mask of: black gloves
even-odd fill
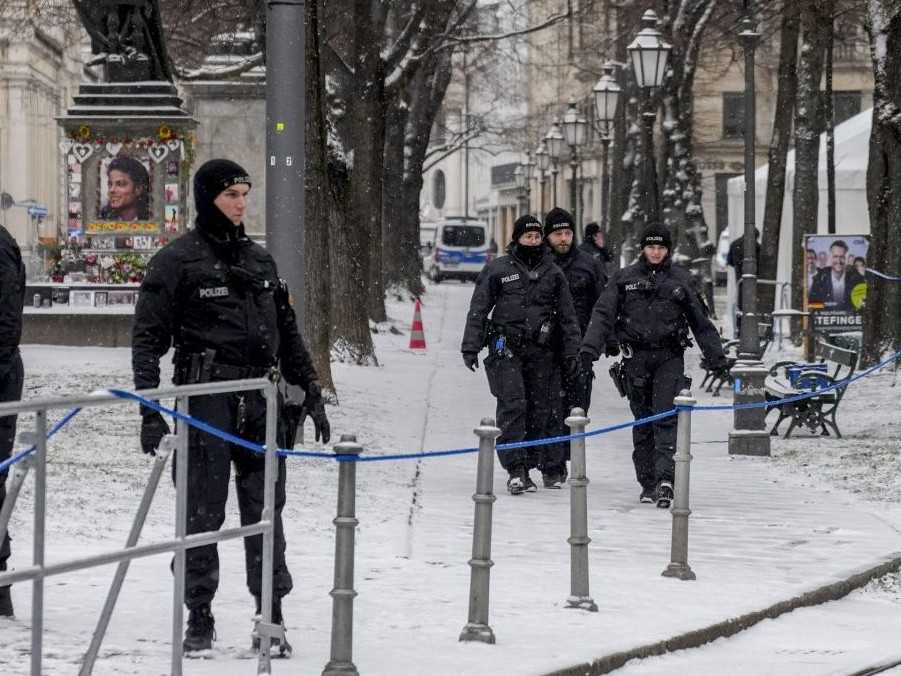
[[[306,395],[300,417],[299,425],[302,426],[307,416],[311,416],[314,426],[315,441],[323,440],[322,443],[327,444],[330,439],[330,425],[325,412],[324,403],[321,392],[321,388],[317,382],[313,382],[308,385]]]
[[[586,352],[582,352],[580,355],[581,364],[581,368],[584,373],[593,373],[593,364],[594,360],[590,354]]]
[[[618,343],[615,342],[605,343],[605,356],[610,357],[617,357],[620,353],[620,348]]]
[[[576,356],[570,356],[565,358],[563,363],[565,374],[568,378],[573,380],[579,376],[581,369],[580,359]]]
[[[150,455],[156,455],[156,452],[163,437],[170,434],[170,428],[161,414],[157,411],[148,408],[142,407],[142,422],[140,434],[141,447],[143,452]]]
[[[473,352],[463,352],[462,355],[464,364],[469,370],[474,372],[479,366],[478,358],[478,354]]]

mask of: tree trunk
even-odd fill
[[[324,108],[324,91],[325,85],[320,55],[321,37],[319,19],[319,0],[306,3],[306,103],[307,107],[305,137],[306,150],[305,223],[306,235],[304,256],[305,272],[305,317],[304,334],[324,391],[335,392],[330,366],[330,354],[331,300],[329,271],[328,178]]]
[[[786,162],[791,140],[792,118],[797,91],[797,58],[800,17],[798,3],[788,2],[784,10],[780,35],[780,56],[773,130],[768,155],[769,164],[761,241],[761,253],[758,269],[759,278],[763,280],[776,280],[786,177]],[[776,285],[772,284],[758,284],[759,309],[760,313],[771,313],[775,308]]]
[[[836,194],[834,121],[833,77],[834,43],[834,1],[830,0],[826,9],[829,13],[828,24],[829,29],[825,36],[825,90],[823,99],[824,109],[824,121],[826,141],[827,203],[827,233],[836,234]]]
[[[403,218],[404,204],[396,197],[402,193],[404,181],[405,149],[405,141],[409,108],[407,101],[397,95],[389,105],[385,125],[384,177],[382,207],[383,235],[383,278],[386,289],[402,284],[401,273],[404,246],[409,244],[404,241]]]
[[[867,191],[871,235],[867,267],[892,275],[901,275],[901,192],[897,189],[901,182],[901,16],[896,3],[889,0],[869,0],[868,7],[871,51],[874,68],[873,118],[867,176]],[[868,291],[863,315],[864,329],[863,364],[868,365],[878,362],[885,348],[901,349],[901,285],[868,274]]]
[[[802,4],[800,15],[801,39],[801,50],[798,68],[798,94],[795,121],[795,176],[793,212],[794,231],[792,253],[792,292],[793,306],[799,308],[803,305],[804,263],[803,255],[805,235],[817,233],[818,203],[818,168],[821,126],[821,98],[819,85],[822,77],[824,56],[824,21],[826,0],[810,0]]]

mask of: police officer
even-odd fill
[[[585,226],[583,242],[578,246],[581,250],[599,260],[606,269],[607,264],[612,261],[612,256],[606,247],[605,240],[605,234],[597,222],[591,222]]]
[[[297,327],[286,286],[279,279],[273,257],[247,237],[242,223],[252,182],[246,171],[235,162],[219,159],[205,163],[194,176],[194,194],[197,214],[195,228],[163,248],[150,260],[135,312],[132,365],[137,390],[159,386],[159,360],[174,344],[175,384],[278,376],[277,366],[287,382],[300,386],[306,393],[301,420],[308,413],[314,421],[317,439],[328,442],[330,432],[317,375]],[[224,521],[231,463],[235,464],[236,486],[242,525],[261,520],[264,490],[264,457],[191,427],[188,476],[188,534],[218,530]],[[211,544],[187,551],[185,602],[190,612],[184,642],[185,652],[210,649],[215,628],[210,606],[219,584],[217,545]],[[255,442],[265,441],[265,399],[260,391],[190,398],[190,414],[216,427]],[[281,598],[292,590],[292,580],[285,561],[285,541],[281,515],[285,502],[285,463],[280,456],[276,493],[274,568],[272,622],[283,623]],[[262,560],[262,535],[245,538],[246,582],[260,612]],[[169,429],[161,414],[142,407],[141,445],[144,453],[153,453]],[[279,429],[279,444],[292,443],[294,430]],[[291,647],[281,643],[282,652]]]
[[[19,352],[25,291],[25,270],[18,245],[6,228],[0,225],[0,403],[21,400],[24,377],[22,360]],[[9,458],[14,445],[17,416],[0,417],[0,462]],[[9,585],[0,587],[0,616],[13,616],[13,608]],[[10,540],[7,533],[0,545],[0,571],[5,571],[10,554]],[[7,471],[0,475],[0,508],[5,500]]]
[[[623,348],[625,387],[633,414],[637,419],[670,410],[679,391],[690,386],[690,380],[684,376],[684,349],[691,344],[688,334],[690,328],[708,362],[716,369],[725,369],[726,360],[717,331],[707,316],[703,302],[692,289],[690,275],[686,270],[672,264],[670,257],[672,242],[668,230],[659,224],[649,224],[641,237],[642,252],[637,262],[615,273],[594,308],[593,315],[581,347],[583,368],[588,368],[603,352],[614,357]],[[668,507],[673,497],[674,461],[677,418],[671,417],[633,428],[633,461],[638,481],[641,485],[640,502],[655,502],[661,508]]]
[[[543,244],[541,223],[533,215],[523,215],[515,222],[509,252],[488,264],[479,275],[471,301],[461,348],[464,364],[471,370],[478,368],[478,352],[487,345],[485,368],[491,392],[497,399],[497,423],[501,430],[499,443],[538,439],[550,436],[553,409],[559,397],[559,379],[555,379],[556,364],[563,362],[570,373],[578,371],[579,327],[566,279]],[[532,467],[539,467],[547,480],[562,471],[563,458],[556,457],[555,448],[544,446],[498,453],[501,464],[509,473],[508,490],[513,495],[538,490],[528,473]]]
[[[545,240],[552,250],[555,262],[565,275],[573,301],[580,329],[580,335],[584,335],[590,320],[593,307],[606,284],[607,278],[604,268],[599,258],[595,258],[574,245],[573,239],[575,228],[573,216],[563,208],[555,207],[546,215],[544,229]],[[587,411],[589,407],[592,371],[580,370],[575,378],[567,377],[566,373],[558,369],[561,382],[559,405],[554,409],[554,435],[566,435],[570,433],[564,421],[573,407],[579,407]],[[569,443],[562,443],[559,451],[565,459],[569,460]],[[561,488],[560,482],[546,487]],[[563,479],[567,475],[563,462]]]

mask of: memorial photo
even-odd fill
[[[151,219],[151,185],[149,160],[140,160],[125,155],[102,161],[100,180],[101,204],[97,220],[110,221],[143,221]]]

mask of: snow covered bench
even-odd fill
[[[819,339],[816,344],[815,355],[820,361],[810,364],[787,361],[781,361],[772,366],[765,383],[767,401],[777,402],[797,396],[817,392],[852,376],[860,356],[857,351],[840,347]],[[836,421],[836,414],[846,388],[838,387],[809,398],[775,407],[778,412],[778,417],[771,430],[771,435],[778,436],[778,426],[787,418],[792,420],[783,438],[789,438],[793,430],[800,425],[807,427],[813,434],[819,431],[828,437],[830,428],[838,438],[842,436]],[[830,375],[827,362],[833,363],[835,367]]]
[[[701,359],[700,367],[706,372],[700,386],[708,392],[712,392],[713,396],[718,396],[723,385],[727,382],[731,385],[732,381],[731,377],[727,379],[721,378],[718,373],[709,369],[705,359]],[[758,329],[760,345],[758,355],[762,355],[768,348],[773,338],[773,326],[770,320],[770,323],[762,322],[758,323]],[[726,354],[729,371],[736,364],[740,347],[740,340],[723,340],[723,349]],[[764,314],[765,319],[769,316]]]

